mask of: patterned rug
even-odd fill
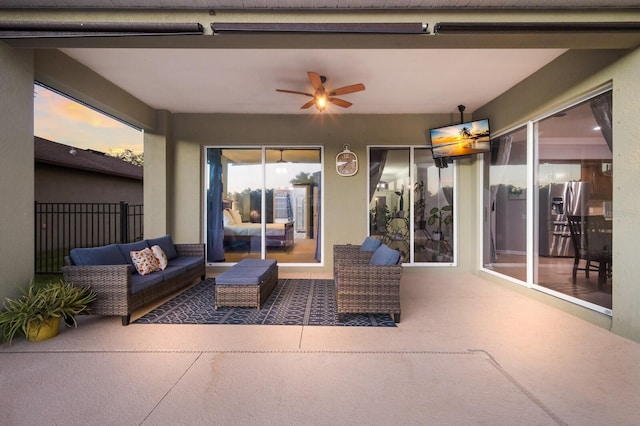
[[[389,314],[345,314],[344,323],[339,322],[336,310],[335,290],[333,280],[319,279],[280,279],[272,293],[260,310],[253,308],[222,308],[214,310],[214,299],[215,283],[214,279],[207,279],[194,286],[135,321],[134,324],[246,324],[344,326],[380,326],[395,327],[396,325]]]

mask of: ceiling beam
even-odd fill
[[[215,22],[210,25],[214,34],[230,32],[263,33],[319,33],[342,34],[350,33],[363,34],[428,34],[427,25],[419,22],[415,23],[278,23],[254,22],[250,23],[234,22]]]
[[[48,21],[0,21],[0,38],[4,39],[37,38],[84,37],[124,36],[167,35],[200,35],[204,33],[204,27],[198,23],[183,23],[125,22],[70,22]]]

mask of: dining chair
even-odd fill
[[[572,273],[572,282],[575,286],[577,278],[577,271],[581,270],[585,272],[586,278],[589,278],[589,271],[598,271],[598,288],[602,289],[608,276],[611,276],[611,265],[612,255],[611,244],[612,238],[610,222],[605,220],[604,216],[578,216],[571,215],[567,216],[571,239],[574,249],[574,263]],[[580,261],[585,261],[585,267],[580,267]]]

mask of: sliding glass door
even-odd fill
[[[434,163],[430,148],[418,147],[371,147],[369,151],[369,223],[370,235],[380,239],[389,246],[400,251],[404,263],[453,263],[455,242],[453,221],[454,179],[454,165],[439,169]]]
[[[485,230],[485,236],[489,245],[485,245],[484,260],[485,267],[519,280],[526,281],[527,267],[526,225],[527,217],[526,201],[527,195],[527,135],[525,126],[494,139],[491,143],[492,149],[489,164],[486,174],[488,174],[488,204],[484,207],[489,216]]]
[[[491,142],[491,156],[485,155],[485,200],[484,211],[490,213],[484,228],[483,264],[486,269],[505,275],[533,287],[608,314],[612,306],[612,279],[613,191],[612,90],[605,90],[586,99],[531,123],[529,136],[525,126],[495,138]],[[527,187],[527,181],[534,182],[533,188]]]
[[[207,148],[206,187],[207,249],[209,262],[236,262],[244,258],[275,258],[281,263],[321,263],[319,244],[320,235],[321,153],[321,148],[274,148],[268,147],[226,148]]]

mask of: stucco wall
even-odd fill
[[[324,228],[325,270],[332,270],[331,247],[337,243],[359,243],[367,234],[366,213],[368,209],[367,190],[367,145],[411,145],[422,146],[426,144],[424,130],[460,119],[449,114],[427,115],[241,115],[218,114],[210,115],[186,114],[175,114],[173,136],[175,140],[175,171],[173,199],[174,223],[171,230],[178,240],[190,241],[203,240],[204,232],[202,222],[203,206],[203,150],[205,146],[246,146],[267,145],[290,146],[322,146],[324,150]],[[472,213],[476,207],[475,194],[475,169],[470,166],[475,160],[461,160],[458,176],[462,193],[457,203],[463,213],[459,222],[459,234],[467,236],[476,215]],[[354,177],[339,177],[335,170],[335,157],[343,148],[343,144],[349,144],[351,149],[360,157],[360,171]],[[471,270],[475,254],[465,245],[461,248],[460,267]]]
[[[34,175],[33,116],[33,53],[29,50],[13,50],[0,43],[0,130],[0,146],[2,150],[0,157],[0,168],[2,175],[0,182],[0,265],[0,298],[14,296],[18,291],[18,287],[27,283],[33,275],[34,255],[33,245],[34,201],[33,189]]]
[[[145,234],[151,238],[164,235],[171,232],[171,211],[172,201],[170,197],[170,190],[172,186],[168,176],[171,174],[172,148],[171,114],[167,111],[157,111],[156,116],[157,127],[151,131],[144,132],[144,149],[145,159],[144,178],[145,182],[144,199],[145,209],[147,213],[144,218]]]

